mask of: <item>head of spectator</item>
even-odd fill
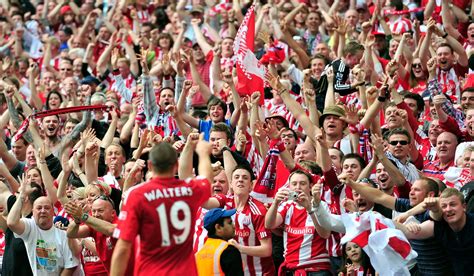
[[[110,196],[111,192],[111,187],[107,184],[101,181],[94,181],[85,187],[85,191],[86,201],[89,206],[92,206],[94,200],[100,196]]]
[[[439,123],[438,119],[434,119],[430,122],[428,132],[428,137],[430,141],[431,145],[435,146],[438,136],[443,132],[443,128],[439,125]]]
[[[441,165],[445,165],[449,164],[454,161],[456,148],[458,144],[458,139],[456,135],[450,132],[443,132],[438,136],[437,141],[436,147],[437,153],[437,157],[439,158],[440,162]]]
[[[444,71],[448,71],[454,66],[455,62],[455,58],[454,51],[451,45],[447,43],[443,43],[437,48],[436,53],[437,63],[440,69]]]
[[[163,88],[159,94],[159,102],[160,110],[161,110],[165,111],[167,106],[175,103],[174,98],[175,91],[171,88]]]
[[[54,90],[58,87],[57,82],[58,84],[56,77],[53,73],[49,71],[46,71],[42,73],[41,85],[42,84],[44,88],[46,93],[48,93]]]
[[[425,103],[422,97],[418,94],[410,93],[408,92],[404,94],[404,101],[413,112],[415,118],[419,118],[421,114],[422,114],[424,109]]]
[[[63,134],[64,136],[70,134],[74,128],[75,128],[78,123],[79,125],[79,120],[71,117],[69,117],[66,121],[66,122],[63,128]]]
[[[342,170],[342,160],[344,156],[344,154],[340,149],[333,147],[328,149],[329,155],[331,159],[332,164],[335,168],[336,169],[336,173],[339,174]]]
[[[272,115],[265,118],[265,122],[268,123],[268,121],[272,121],[272,123],[274,123],[277,129],[280,130],[286,127],[287,129],[289,126],[288,121],[282,116],[276,113],[277,114],[272,114]]]
[[[20,137],[17,141],[13,142],[12,143],[12,152],[15,157],[18,161],[22,161],[22,162],[26,161],[26,156],[27,150],[29,143],[22,137]]]
[[[342,160],[342,172],[348,175],[350,179],[355,180],[353,181],[357,180],[363,168],[365,168],[366,164],[365,160],[358,154],[354,153],[350,153],[345,155]]]
[[[328,63],[328,59],[322,54],[316,54],[315,56],[311,58],[310,62],[310,66],[312,75],[312,77],[318,80],[320,79],[321,75],[323,72],[325,67]]]
[[[306,142],[297,145],[295,150],[294,157],[295,162],[299,163],[302,161],[312,161],[316,160],[316,152],[314,147],[312,143],[310,142]]]
[[[105,105],[106,101],[106,97],[104,93],[100,92],[96,92],[98,93],[94,93],[91,98],[91,105]],[[101,121],[105,119],[105,114],[103,110],[95,110],[91,113],[93,113],[93,118],[98,121]]]
[[[295,150],[298,142],[298,137],[296,132],[292,129],[288,127],[284,127],[285,128],[282,128],[281,134],[280,136],[286,148],[290,153],[294,153]]]
[[[363,269],[363,275],[370,275],[373,269],[370,263],[370,259],[368,256],[357,243],[352,242],[348,242],[342,245],[343,263],[342,262],[340,273],[343,273],[343,275],[347,275],[349,271],[349,266],[353,269],[359,266],[359,272],[362,267]]]
[[[209,117],[214,124],[221,122],[223,122],[225,118],[225,114],[227,113],[227,107],[226,103],[217,97],[211,97],[208,102],[207,104]]]
[[[401,114],[402,110],[399,109],[395,104],[391,103],[389,103],[386,108],[385,111],[385,119],[386,127],[391,130],[397,128],[401,128],[403,125],[403,120]]]
[[[253,188],[253,183],[252,181],[253,177],[253,173],[250,169],[245,166],[239,165],[237,165],[232,173],[232,177],[231,184],[232,190],[235,196],[240,197],[245,197],[249,196]]]
[[[29,63],[28,59],[24,58],[19,58],[16,63],[16,66],[18,74],[21,77],[26,77],[26,73],[29,67]]]
[[[471,108],[474,108],[474,87],[470,87],[463,89],[461,92],[461,106],[464,111],[465,111]]]
[[[349,25],[353,30],[355,30],[358,24],[359,20],[359,15],[357,10],[353,9],[349,9],[345,12],[344,17],[344,18]]]
[[[116,177],[120,177],[121,175],[123,166],[126,160],[126,156],[125,152],[123,148],[120,144],[116,143],[112,143],[112,144],[108,146],[105,150],[105,163],[107,166],[108,170],[112,175]]]
[[[211,187],[212,193],[213,195],[220,194],[226,195],[228,193],[229,189],[229,182],[225,173],[225,170],[221,170],[218,174],[214,176],[213,181],[212,185],[211,183]]]
[[[65,92],[72,96],[76,94],[78,90],[79,86],[79,84],[76,78],[74,77],[67,77],[62,81],[63,87],[62,87]]]
[[[319,27],[321,23],[321,17],[319,13],[315,12],[310,12],[306,18],[306,25],[307,31],[314,35],[318,33],[319,31]]]
[[[443,216],[443,218],[454,231],[457,232],[461,231],[466,223],[466,205],[463,194],[455,188],[447,188],[440,194],[440,205]]]
[[[427,197],[434,197],[438,196],[439,192],[439,186],[436,181],[430,178],[425,177],[421,177],[414,182],[411,187],[409,195],[410,206],[415,206],[420,203]]]
[[[134,175],[130,176],[131,178],[132,176],[132,183],[135,184],[140,183],[143,181],[145,174],[144,168],[139,167],[135,172]],[[131,173],[136,161],[135,159],[130,159],[126,161],[124,165],[124,169],[123,178],[126,179],[128,178],[130,173]]]
[[[467,132],[470,137],[474,137],[474,108],[469,108],[465,113],[466,117],[465,118],[465,124]]]
[[[150,152],[148,163],[148,169],[152,172],[152,176],[169,177],[174,177],[177,171],[178,165],[178,156],[176,150],[168,143],[164,142],[154,146]]]
[[[358,212],[362,212],[361,213],[369,211],[374,207],[374,202],[371,201],[367,198],[353,190],[352,192],[353,194],[353,199],[357,207]],[[365,178],[360,181],[360,184],[366,186],[374,188],[377,188],[377,186],[372,180]]]
[[[347,43],[343,51],[343,60],[346,65],[350,68],[354,68],[355,66],[359,64],[364,52],[365,47],[357,42],[352,41],[348,43]]]
[[[399,128],[391,130],[387,136],[388,147],[388,151],[397,159],[402,162],[406,162],[409,156],[411,148],[411,139],[410,135],[407,130]]]
[[[230,147],[231,143],[232,136],[230,128],[224,123],[218,123],[214,125],[213,125],[210,132],[209,141],[211,143],[212,149],[211,154],[216,157],[218,157],[222,156],[222,144],[223,144]]]
[[[231,37],[225,37],[222,41],[221,45],[222,53],[222,57],[227,58],[231,58],[234,54],[233,49],[234,39]]]
[[[309,199],[310,198],[311,192],[311,188],[314,183],[313,182],[313,177],[308,172],[301,170],[297,170],[293,172],[289,176],[288,180],[289,184],[289,188],[290,190],[298,193],[299,194],[303,193],[307,195]]]
[[[117,66],[122,77],[124,78],[128,78],[130,73],[130,61],[126,58],[119,58],[117,62]]]
[[[38,227],[43,230],[48,230],[52,228],[53,226],[54,210],[53,205],[51,201],[48,197],[44,196],[37,198],[33,203],[33,217]]]
[[[456,167],[463,168],[470,168],[470,160],[472,153],[474,150],[474,146],[470,146],[466,147],[456,161]]]
[[[60,126],[59,122],[60,123],[58,115],[53,115],[45,117],[42,120],[42,128],[47,139],[54,139],[58,138]]]
[[[61,94],[58,91],[54,90],[48,93],[46,100],[46,109],[48,110],[52,110],[60,108],[62,101],[63,103],[63,98]]]
[[[35,153],[35,149],[33,144],[31,144],[27,147],[26,154],[26,161],[27,167],[35,167],[37,164]]]
[[[376,166],[376,172],[375,170],[376,180],[381,190],[385,192],[390,191],[394,187],[394,183],[390,175],[385,169],[384,165],[380,161]]]
[[[100,219],[111,223],[115,220],[116,216],[115,207],[113,202],[109,197],[105,196],[100,196],[96,198],[92,204],[91,211],[92,216],[98,219]]]
[[[60,75],[61,80],[63,80],[68,77],[72,77],[73,75],[73,65],[71,60],[67,59],[62,59],[59,65]]]
[[[324,109],[323,113],[319,119],[320,124],[323,128],[326,135],[332,138],[337,138],[341,139],[343,135],[343,131],[346,125],[346,124],[341,118],[345,117],[345,112],[343,108],[339,106],[335,105],[333,106],[329,106]]]
[[[32,168],[28,168],[26,172],[26,183],[28,184],[35,183],[43,187],[43,183],[42,176],[41,172],[38,167],[30,167]]]
[[[320,42],[322,43],[317,44],[315,50],[316,55],[312,58],[315,58],[320,55],[325,58],[324,59],[325,63],[327,64],[330,59],[330,55],[331,51],[329,47],[326,43]]]
[[[235,228],[231,217],[236,213],[236,209],[226,210],[220,208],[216,208],[210,210],[205,214],[203,224],[204,228],[208,231],[208,237],[217,237],[227,241],[235,237]]]

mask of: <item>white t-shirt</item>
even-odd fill
[[[30,264],[33,274],[38,276],[47,275],[59,275],[64,268],[72,268],[79,265],[79,261],[72,253],[68,245],[68,239],[65,231],[60,230],[53,226],[51,229],[47,230],[40,229],[32,218],[23,218],[21,219],[25,224],[25,232],[21,235],[15,234],[15,237],[20,238],[24,241]]]

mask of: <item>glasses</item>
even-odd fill
[[[281,138],[293,138],[296,137],[292,134],[283,134],[282,133]]]
[[[115,205],[113,201],[110,199],[112,198],[102,195],[95,198],[97,199],[94,200],[100,199],[106,201],[107,201],[111,204],[114,209],[115,209]]]
[[[421,63],[414,63],[413,65],[412,63],[412,68],[421,68]]]
[[[395,146],[399,144],[403,146],[406,145],[408,145],[408,141],[402,140],[396,140],[394,141],[390,141],[389,144],[393,146]]]

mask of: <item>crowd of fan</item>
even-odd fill
[[[342,237],[351,235],[344,218],[362,218],[364,214],[381,214],[406,236],[418,257],[403,264],[406,275],[474,275],[474,216],[468,212],[473,208],[474,134],[474,0],[269,0],[255,3],[255,55],[268,70],[263,91],[241,91],[245,81],[237,76],[234,44],[238,30],[253,3],[240,0],[177,0],[98,0],[4,0],[0,2],[0,159],[0,209],[2,275],[147,275],[305,275],[389,275],[376,269],[372,258],[356,239],[347,241]]]

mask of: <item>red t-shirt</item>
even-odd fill
[[[109,273],[109,267],[106,268],[104,262],[100,260],[100,257],[95,254],[88,249],[87,248],[83,248],[82,253],[82,261],[85,275],[88,276],[107,276]],[[90,240],[93,241],[93,239],[89,237]]]
[[[172,178],[160,178],[156,177],[148,182],[135,186],[129,190],[119,217],[119,223],[113,236],[129,242],[134,242],[137,235],[140,235],[140,251],[136,260],[136,275],[183,275],[190,276],[197,275],[197,271],[193,251],[193,232],[198,208],[211,196],[210,185],[209,181],[200,177],[184,181]]]

